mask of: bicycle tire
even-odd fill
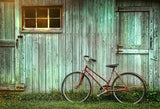
[[[120,79],[121,78],[124,82],[130,89],[130,91],[114,91],[112,92],[117,101],[119,101],[121,103],[125,103],[125,102],[129,103],[133,103],[135,104],[140,103],[143,99],[146,93],[146,88],[145,83],[142,78],[135,73],[131,72],[124,72],[126,73],[122,73],[120,74],[120,78],[117,76],[114,80],[112,86],[112,90],[121,89],[127,88],[125,86]]]
[[[77,88],[74,87],[77,85],[78,85],[80,79],[82,74],[81,72],[73,72],[69,74],[64,78],[64,79],[62,83],[62,87],[61,88],[62,94],[66,100],[70,101],[71,102],[83,102],[87,100],[90,95],[91,91],[91,83],[89,79],[86,75],[84,75],[81,85]]]

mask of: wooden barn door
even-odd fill
[[[121,72],[129,71],[138,73],[139,74],[143,76],[148,83],[149,71],[149,65],[150,49],[152,49],[152,32],[151,25],[152,21],[150,20],[151,18],[151,13],[150,8],[142,7],[124,7],[122,8],[118,8],[117,17],[117,34],[118,38],[117,51],[118,62],[120,65],[118,70]]]
[[[8,90],[13,87],[15,79],[15,46],[16,45],[15,42],[14,23],[14,2],[0,2],[0,90]]]

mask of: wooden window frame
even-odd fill
[[[22,6],[22,32],[26,33],[24,32],[35,33],[61,33],[62,31],[62,19],[63,21],[62,16],[62,6]],[[25,25],[25,19],[33,19],[31,18],[25,18],[25,9],[26,9],[28,8],[35,8],[36,10],[36,18],[35,16],[36,23],[36,27],[34,28],[26,28]],[[60,19],[59,17],[60,21],[60,27],[55,28],[51,28],[50,26],[50,22],[49,24],[51,18],[49,18],[49,13],[50,15],[49,10],[50,9],[56,9],[56,8],[60,9]],[[47,19],[48,24],[47,22],[48,27],[46,28],[38,28],[37,25],[37,19],[42,19],[40,18],[38,18],[37,15],[37,9],[39,8],[43,8],[47,9],[47,18],[42,18],[43,19]],[[55,19],[57,18],[53,18],[51,19]]]

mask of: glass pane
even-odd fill
[[[37,17],[40,18],[47,18],[47,9],[43,8],[38,8],[37,11]]]
[[[50,19],[50,27],[53,28],[59,28],[60,26],[60,19]]]
[[[35,12],[35,8],[26,8],[25,11],[25,18],[35,18],[36,16]]]
[[[47,28],[48,26],[48,20],[46,19],[38,19],[37,22],[37,28]]]
[[[25,27],[28,28],[35,28],[36,26],[36,20],[34,19],[26,19],[25,22]]]
[[[50,9],[50,13],[49,13],[51,18],[60,17],[60,9]]]

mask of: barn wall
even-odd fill
[[[116,33],[116,20],[115,7],[118,6],[152,6],[155,8],[154,15],[154,55],[157,60],[160,56],[159,48],[160,50],[160,39],[158,39],[160,32],[159,25],[160,21],[158,20],[160,15],[160,3],[153,2],[145,0],[141,2],[135,1],[130,1],[128,2],[124,0],[114,1],[116,0],[15,0],[15,36],[21,35],[24,37],[19,39],[19,45],[16,62],[16,70],[15,74],[18,79],[16,79],[16,83],[24,83],[26,87],[25,93],[44,92],[48,92],[52,90],[60,90],[62,81],[67,74],[73,71],[80,70],[85,66],[82,60],[82,55],[89,55],[98,60],[93,66],[95,71],[96,71],[105,78],[109,79],[110,73],[105,73],[111,70],[104,66],[108,64],[116,63],[116,47],[117,43],[115,39],[117,38]],[[63,32],[58,34],[54,33],[53,34],[47,33],[25,33],[21,31],[21,25],[22,20],[21,9],[22,6],[49,6],[60,5],[63,7]],[[148,82],[151,87],[156,89],[160,88],[160,80],[159,75],[160,67],[159,69],[160,60],[156,61],[152,61],[153,65],[152,71],[153,72],[149,73]]]
[[[20,0],[16,2],[16,21],[17,19],[16,26],[16,36],[21,35],[24,37],[19,40],[19,62],[17,63],[19,71],[16,72],[19,77],[20,78],[18,82],[25,83],[26,87],[26,93],[39,92],[48,92],[52,90],[56,89],[60,90],[62,81],[67,74],[73,71],[80,70],[85,66],[82,60],[82,56],[89,55],[98,60],[96,64],[95,62],[94,68],[98,73],[104,77],[108,77],[105,72],[110,69],[105,69],[105,65],[108,64],[115,63],[116,60],[115,55],[115,49],[116,45],[115,38],[115,31],[114,8],[115,4],[114,0]],[[63,5],[63,32],[58,34],[36,33],[38,34],[26,33],[21,32],[21,6],[47,6],[54,5]]]

